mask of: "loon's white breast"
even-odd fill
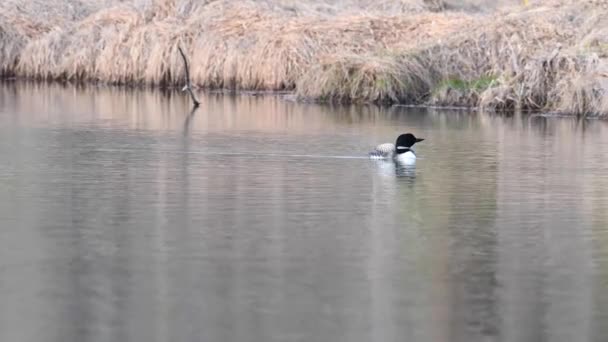
[[[395,155],[395,160],[399,163],[408,165],[415,164],[416,160],[416,156],[414,152],[410,150],[404,153],[399,154]]]

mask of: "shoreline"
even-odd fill
[[[83,8],[68,16],[60,12],[46,18],[37,18],[34,6],[16,12],[9,4],[0,17],[0,69],[5,80],[111,85],[129,88],[152,88],[168,90],[182,87],[184,69],[177,51],[181,45],[189,58],[193,86],[205,91],[236,92],[246,94],[288,94],[291,100],[319,103],[342,103],[414,106],[432,108],[461,108],[502,112],[526,111],[608,119],[608,29],[608,8],[600,2],[589,0],[572,1],[566,0],[531,1],[529,6],[513,5],[486,12],[452,8],[450,1],[432,0],[384,1],[382,9],[362,0],[347,8],[318,9],[315,1],[289,4],[284,0],[270,0],[266,2],[217,0],[196,4],[183,0],[150,0],[146,7],[106,0],[105,4],[84,3]],[[67,0],[55,0],[59,9]],[[466,0],[472,2],[483,4],[484,0]]]
[[[337,103],[298,99],[295,91],[278,91],[266,90],[258,91],[226,89],[195,89],[196,95],[222,95],[245,96],[266,96],[279,97],[282,101],[293,102],[299,104],[310,104],[334,106],[374,106],[387,109],[395,107],[412,108],[417,108],[427,110],[436,110],[475,113],[482,113],[494,115],[514,115],[523,114],[531,117],[564,118],[591,120],[606,120],[608,118],[596,116],[578,116],[573,114],[550,112],[544,112],[533,110],[489,110],[477,107],[455,106],[448,106],[417,104],[381,103]],[[83,81],[39,80],[12,77],[10,78],[0,78],[0,84],[20,83],[25,84],[33,84],[37,86],[49,86],[56,85],[92,89],[96,87],[102,87],[107,89],[122,90],[133,90],[138,91],[145,90],[162,92],[160,93],[182,94],[179,86],[168,86],[164,87],[149,85],[112,85],[99,82],[95,83]],[[184,93],[184,99],[188,100],[188,95]]]

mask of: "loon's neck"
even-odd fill
[[[398,154],[402,154],[407,152],[411,152],[411,153],[415,154],[414,150],[410,147],[398,146],[395,151],[397,155]]]

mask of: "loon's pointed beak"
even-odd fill
[[[417,137],[416,142],[420,142],[426,140],[423,138],[418,138]]]

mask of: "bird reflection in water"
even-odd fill
[[[390,159],[386,160],[372,160],[379,174],[384,177],[390,178],[394,177],[407,179],[413,181],[416,177],[416,165],[409,165],[398,163]]]
[[[414,180],[416,176],[416,166],[414,165],[404,165],[397,163],[395,163],[395,173],[397,177],[401,178],[405,178],[409,179]]]

